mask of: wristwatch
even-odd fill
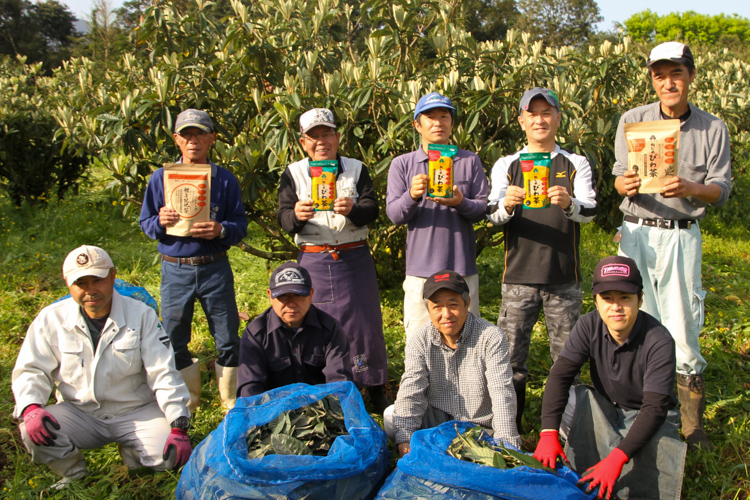
[[[224,224],[221,224],[222,228],[220,234],[219,233],[219,238],[223,238],[222,239],[226,237],[226,230],[225,226],[222,225]]]
[[[185,416],[181,416],[172,422],[170,425],[171,428],[178,428],[182,430],[187,431],[190,425],[190,422],[189,418]]]
[[[571,199],[571,203],[568,209],[564,210],[565,214],[569,216],[572,216],[575,210],[575,204],[574,204]]]

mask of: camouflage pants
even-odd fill
[[[573,327],[579,318],[582,305],[581,283],[577,282],[559,285],[534,285],[502,284],[502,302],[497,324],[508,338],[514,385],[525,386],[528,374],[527,360],[533,327],[538,319],[540,310],[543,305],[546,325],[550,341],[550,354],[553,362],[557,359]]]

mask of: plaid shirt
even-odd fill
[[[396,443],[409,442],[412,434],[421,427],[423,417],[429,405],[453,416],[456,420],[473,422],[481,426],[494,429],[494,437],[503,439],[520,448],[521,442],[515,426],[516,398],[513,386],[508,343],[502,331],[495,325],[469,313],[455,351],[444,344],[439,333],[432,323],[428,323],[407,338],[405,366],[393,414]]]

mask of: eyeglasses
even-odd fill
[[[178,135],[184,139],[189,140],[194,138],[199,139],[206,137],[210,133],[200,129],[192,131],[184,131],[178,132]]]
[[[312,136],[305,134],[301,135],[303,139],[313,142],[322,141],[326,141],[330,140],[337,135],[335,132],[328,132]]]

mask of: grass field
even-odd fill
[[[11,371],[28,325],[42,308],[68,292],[60,276],[60,267],[68,251],[82,244],[98,244],[110,253],[118,269],[118,277],[147,289],[158,299],[160,277],[155,243],[142,234],[134,218],[123,218],[120,205],[113,205],[106,194],[94,192],[80,195],[63,202],[50,202],[46,208],[12,207],[4,200],[0,201],[0,244],[4,250],[0,259],[0,461],[0,497],[14,499],[60,498],[83,499],[151,499],[172,497],[180,473],[152,473],[126,470],[114,445],[85,452],[92,473],[63,492],[53,493],[47,488],[58,479],[46,467],[33,464],[21,442],[18,427],[11,415],[14,403],[10,387]],[[707,313],[702,343],[709,365],[707,371],[708,406],[706,412],[707,431],[715,450],[688,454],[683,492],[684,499],[750,499],[750,233],[741,221],[734,225],[709,218],[704,226],[704,262],[703,271]],[[276,264],[257,259],[234,248],[230,252],[237,285],[238,307],[251,318],[267,307],[266,289],[270,270]],[[536,442],[544,381],[551,365],[542,321],[536,325],[530,360],[530,392],[525,413],[530,447]],[[400,322],[402,293],[398,288],[381,290],[386,338],[390,358],[391,392],[393,396],[403,369],[403,329]],[[481,311],[483,318],[494,321],[499,311],[502,267],[502,248],[487,249],[479,259]],[[581,258],[585,290],[590,290],[594,264],[601,258],[617,251],[611,235],[590,224],[583,229]],[[222,419],[213,374],[204,370],[204,404],[193,420],[191,440],[196,446]],[[216,356],[203,314],[197,313],[194,322],[195,337],[191,348],[209,368]],[[585,296],[584,307],[588,312],[593,307],[591,298]]]

